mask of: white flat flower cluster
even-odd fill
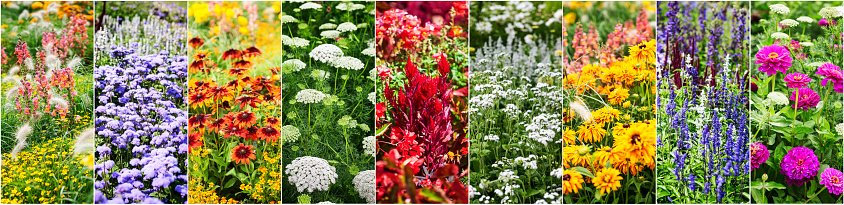
[[[813,23],[814,21],[815,20],[810,17],[804,16],[800,16],[802,17],[798,17],[796,20],[801,22],[808,23]]]
[[[285,69],[289,69],[293,72],[296,72],[301,70],[305,68],[306,66],[306,64],[300,60],[298,59],[291,59],[284,61],[282,64],[282,68]]]
[[[330,185],[335,183],[337,176],[335,167],[331,166],[328,161],[323,159],[309,156],[295,158],[291,163],[286,166],[286,172],[288,175],[289,182],[297,187],[298,192],[302,192],[306,190],[309,192],[313,192],[314,190],[323,191],[327,191]]]
[[[365,199],[369,204],[374,204],[376,201],[376,174],[375,170],[368,170],[357,173],[359,174],[354,177],[353,183],[357,192],[359,193],[361,198]]]
[[[326,94],[314,89],[306,89],[298,92],[296,96],[296,101],[302,103],[310,104],[311,103],[316,103],[321,102],[325,97],[326,99]]]
[[[374,92],[370,92],[368,95],[367,99],[373,104],[377,103],[375,102],[376,100],[376,93]]]
[[[341,3],[336,6],[336,9],[346,11],[353,11],[363,9],[367,8],[365,7],[367,6],[360,4],[356,4],[348,2],[346,3]]]
[[[298,140],[301,134],[298,128],[294,126],[290,125],[286,125],[281,128],[282,133],[282,141],[283,143],[294,142]]]
[[[342,56],[343,56],[343,50],[338,47],[332,44],[322,44],[313,49],[309,54],[310,57],[316,60],[324,63],[328,63]]]
[[[322,25],[318,28],[321,30],[327,30],[334,29],[338,26],[336,24],[330,23],[326,23]]]
[[[786,40],[790,39],[789,35],[782,32],[774,32],[776,33],[772,33],[771,36],[772,38],[780,40]]]
[[[282,24],[289,23],[297,23],[298,21],[295,17],[288,15],[283,15],[282,14],[281,19]]]
[[[365,154],[372,155],[374,158],[376,154],[376,140],[375,136],[367,136],[369,137],[365,137],[362,142],[362,146]]]
[[[353,70],[358,70],[363,69],[365,65],[364,65],[362,61],[358,59],[353,57],[344,56],[342,57],[336,58],[331,64],[335,67]]]
[[[844,135],[844,123],[840,123],[835,126],[835,129],[838,135]]]
[[[772,12],[780,14],[787,15],[789,12],[790,14],[790,9],[786,6],[782,4],[773,4],[775,5],[770,5],[769,7],[771,11]]]
[[[790,19],[785,19],[781,21],[780,20],[780,24],[788,27],[795,27],[799,25],[799,24],[796,20]]]
[[[309,3],[301,4],[299,8],[303,10],[312,9],[321,9],[322,7],[321,5],[316,3],[308,2]]]
[[[326,30],[321,32],[320,35],[323,38],[338,38],[341,33],[341,32],[334,30]]]
[[[817,13],[823,18],[828,19],[832,18],[839,17],[842,15],[840,10],[838,9],[840,8],[832,7],[826,7],[822,9]]]
[[[357,26],[353,23],[349,22],[344,22],[346,23],[340,23],[342,24],[338,25],[337,30],[341,32],[348,32],[357,30]]]

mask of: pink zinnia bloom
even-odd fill
[[[841,195],[844,191],[844,177],[844,173],[836,169],[832,168],[826,168],[821,175],[820,184],[824,185],[828,189],[830,194]]]
[[[797,91],[793,92],[793,95],[789,99],[796,102],[796,108],[802,108],[804,111],[812,108],[816,107],[820,100],[819,96],[816,92],[811,89],[807,88],[801,88]],[[795,105],[793,103],[792,108],[795,108]],[[799,93],[799,100],[797,97]]]
[[[755,143],[751,144],[751,170],[755,169],[760,167],[760,165],[766,162],[769,157],[769,152],[767,148],[764,144],[760,143]]]
[[[755,64],[760,65],[758,70],[764,72],[768,75],[774,75],[777,71],[781,71],[784,75],[792,64],[790,63],[794,60],[790,56],[790,52],[784,47],[774,44],[776,45],[772,45],[764,47],[756,54],[756,59]]]
[[[805,147],[795,147],[788,151],[782,160],[780,165],[781,167],[780,173],[786,175],[786,184],[801,186],[806,182],[813,180],[817,174],[819,167],[819,161],[813,150]]]
[[[822,86],[827,86],[828,81],[832,81],[834,88],[835,92],[840,93],[844,93],[844,75],[838,66],[830,63],[826,63],[817,69],[819,70],[814,74],[823,76],[827,77],[821,81]]]
[[[790,73],[785,76],[784,80],[787,84],[787,87],[792,88],[803,88],[807,86],[806,83],[813,81],[808,77],[810,76],[800,73]]]

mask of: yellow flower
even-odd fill
[[[609,95],[609,101],[612,105],[616,105],[620,104],[625,101],[626,101],[630,94],[628,89],[621,87],[618,88],[613,90],[612,90]]]
[[[581,140],[586,143],[595,142],[600,142],[605,134],[606,134],[606,130],[600,127],[595,123],[591,122],[587,122],[580,125],[577,132],[580,139]]]
[[[629,54],[628,58],[634,60],[635,63],[644,63],[648,64],[656,61],[655,56],[655,48],[656,50],[655,42],[653,39],[647,42],[643,42],[635,46],[629,48]]]
[[[241,26],[243,27],[239,27],[238,31],[242,34],[244,35],[248,35],[249,33],[248,27],[247,29],[245,26]]]
[[[599,172],[598,172],[592,180],[593,185],[598,189],[599,189],[601,194],[607,194],[613,191],[617,191],[621,185],[620,181],[624,178],[620,176],[620,172],[616,169],[612,168],[606,168]]]
[[[43,8],[44,4],[40,2],[34,2],[36,3],[32,3],[31,6],[32,9],[39,9]]]
[[[574,145],[565,147],[564,146],[563,151],[564,160],[571,166],[577,166],[582,165],[584,166],[590,164],[589,159],[590,161],[591,155],[591,149],[589,146]]]
[[[239,16],[237,19],[238,23],[242,26],[244,26],[248,25],[248,20],[247,18],[243,16]]]
[[[604,167],[607,162],[614,163],[620,160],[622,153],[618,150],[608,146],[603,146],[599,151],[595,152],[594,157],[595,155],[598,164],[595,165],[598,167]]]
[[[570,170],[564,170],[563,173],[563,194],[566,195],[570,193],[575,193],[576,195],[581,188],[582,190],[582,183],[584,182],[583,177],[580,173]]]
[[[572,145],[575,144],[576,134],[576,132],[567,127],[566,127],[563,133],[563,138],[564,142],[568,145]]]

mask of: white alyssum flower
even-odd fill
[[[482,33],[487,33],[491,32],[493,28],[491,23],[486,21],[483,21],[476,24],[475,27],[476,30],[481,32]]]
[[[789,35],[782,32],[776,32],[772,34],[771,33],[771,37],[775,39],[783,40],[787,40],[790,39]]]
[[[781,21],[780,20],[780,24],[788,27],[795,27],[800,24],[795,20],[791,19],[785,19]]]
[[[374,57],[376,54],[376,49],[374,47],[370,47],[364,50],[360,53],[371,57]]]
[[[815,45],[811,42],[801,42],[798,44],[804,47],[811,47]]]
[[[294,72],[300,71],[306,67],[306,64],[302,61],[298,59],[291,59],[284,61],[282,64],[282,68],[286,68],[291,70]]]
[[[359,194],[361,198],[366,199],[367,203],[372,204],[376,203],[376,174],[375,170],[369,170],[360,172],[354,177],[353,182],[356,190]]]
[[[767,96],[768,99],[772,102],[777,105],[787,105],[789,104],[789,100],[787,96],[785,94],[778,92],[770,92]]]
[[[817,13],[823,18],[828,19],[840,16],[841,14],[839,10],[833,7],[826,7],[822,9]]]
[[[344,22],[346,23],[340,23],[342,24],[338,25],[337,30],[341,32],[346,32],[353,31],[357,30],[357,26],[353,23],[349,22]]]
[[[331,62],[337,58],[343,56],[343,50],[338,47],[332,44],[322,44],[313,49],[309,54],[310,57],[320,62],[327,63]]]
[[[343,68],[353,70],[358,70],[362,69],[365,65],[358,59],[353,57],[343,56],[345,57],[336,58],[333,62],[332,60],[332,65],[339,68]]]
[[[334,30],[326,30],[321,32],[320,35],[323,38],[338,38],[341,33],[341,32]]]
[[[330,23],[326,23],[319,26],[320,31],[321,30],[325,30],[334,29],[338,26],[336,24]]]
[[[282,14],[281,19],[282,24],[289,23],[297,23],[298,21],[295,17],[288,15],[283,15]]]
[[[367,136],[369,137],[365,137],[362,142],[362,146],[365,154],[368,154],[373,156],[374,157],[375,157],[376,151],[376,140],[375,136]],[[364,125],[366,124],[361,124]]]
[[[298,128],[294,126],[290,125],[286,125],[281,128],[282,137],[282,142],[285,143],[290,142],[294,142],[298,140],[301,134]]]
[[[370,92],[368,95],[367,99],[370,101],[371,101],[372,104],[375,104],[376,98],[376,93],[374,92]]]
[[[308,2],[309,3],[301,4],[299,8],[303,10],[312,9],[321,9],[322,7],[321,5],[316,3]]]
[[[296,96],[296,101],[302,103],[310,104],[311,103],[317,103],[322,101],[326,96],[325,94],[317,90],[311,89],[306,89],[298,92]]]
[[[808,23],[813,23],[814,21],[815,20],[810,17],[804,16],[800,16],[802,17],[798,17],[796,20],[801,22]]]
[[[770,5],[769,7],[771,11],[772,12],[780,14],[787,15],[789,12],[790,14],[790,9],[786,6],[782,4],[773,4],[775,5]]]
[[[840,123],[835,126],[835,128],[836,132],[840,135],[844,135],[844,123]]]
[[[291,185],[295,185],[300,193],[306,190],[309,192],[313,192],[314,190],[321,191],[327,191],[330,185],[335,183],[337,176],[335,167],[331,166],[326,160],[320,158],[308,156],[295,158],[291,163],[286,166],[286,174],[288,174],[288,178]]]

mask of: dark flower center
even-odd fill
[[[644,121],[645,124],[650,124],[649,121]]]
[[[565,174],[564,176],[563,174],[563,180],[565,181],[569,181],[571,177],[570,176],[569,174]]]
[[[644,44],[640,45],[639,44],[638,48],[641,49],[647,48],[648,47]]]
[[[627,123],[623,125],[623,128],[628,128],[631,126],[629,125],[631,124]]]
[[[641,140],[639,139],[640,135],[638,134],[634,134],[631,136],[631,140],[630,143],[635,145],[639,143],[638,142]]]

